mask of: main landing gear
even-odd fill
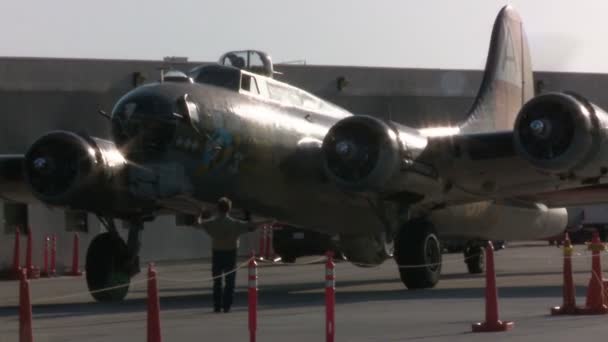
[[[89,290],[94,299],[100,302],[119,301],[124,299],[128,293],[131,277],[140,272],[139,263],[139,254],[141,243],[141,233],[143,229],[143,223],[139,222],[130,222],[127,243],[120,237],[112,219],[100,218],[100,220],[104,225],[108,231],[96,236],[91,243],[88,249],[86,259],[86,279]]]
[[[395,247],[394,258],[399,267],[400,278],[407,288],[412,289],[421,289],[434,287],[438,282],[441,272],[442,256],[440,242],[431,223],[423,219],[419,219],[408,222],[404,225],[399,233],[395,242]]]
[[[480,242],[468,242],[464,249],[464,256],[467,267],[469,274],[480,274],[484,272],[485,266],[485,257],[483,248]]]

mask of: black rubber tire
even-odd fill
[[[295,263],[297,258],[295,256],[291,255],[281,255],[281,261],[284,263]]]
[[[395,250],[394,257],[397,264],[404,267],[399,267],[400,277],[405,286],[409,289],[420,289],[431,288],[435,286],[439,280],[441,273],[442,251],[440,242],[430,222],[423,220],[417,220],[408,223],[399,233],[395,242]],[[413,266],[420,265],[425,265],[418,267],[408,267],[409,265]]]
[[[127,252],[127,247],[124,241],[118,235],[107,232],[95,237],[89,246],[86,258],[86,278],[89,291],[95,300],[99,302],[109,302],[120,301],[124,299],[129,291],[130,279],[129,273],[126,268]],[[99,289],[112,288],[106,291],[99,291]],[[116,287],[124,284],[125,286]]]
[[[485,257],[483,248],[479,246],[473,247],[467,247],[464,252],[465,260],[469,274],[483,274],[485,267]]]

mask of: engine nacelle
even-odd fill
[[[52,205],[66,206],[71,208],[99,212],[110,209],[116,205],[116,198],[126,193],[126,172],[127,163],[120,152],[112,142],[65,131],[55,131],[44,135],[32,144],[25,156],[25,163],[24,167],[25,179],[34,195],[43,202]]]
[[[353,191],[375,191],[396,190],[400,187],[393,182],[396,178],[397,173],[405,167],[408,161],[412,161],[422,152],[428,141],[415,130],[392,122],[386,122],[370,116],[350,116],[338,122],[330,129],[323,142],[324,167],[328,177],[343,189]]]
[[[515,148],[521,157],[527,160],[540,170],[553,174],[574,175],[582,178],[599,176],[608,170],[608,149],[606,145],[608,138],[608,114],[600,108],[578,95],[567,93],[548,93],[536,97],[525,104],[519,112],[514,128],[514,138]]]

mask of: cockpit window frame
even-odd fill
[[[325,113],[337,117],[344,117],[350,115],[350,112],[338,106],[332,104],[304,90],[266,76],[241,69],[236,68],[219,64],[209,64],[196,68],[191,71],[190,75],[197,84],[203,84],[220,87],[226,89],[250,96],[255,96],[261,99],[285,106],[297,108],[310,112],[316,112]],[[208,70],[219,72],[224,72],[238,78],[234,80],[230,86],[220,85],[209,82],[201,81],[201,77]],[[242,83],[243,74],[253,78],[258,91],[257,93],[243,89]],[[272,94],[273,89],[281,92],[284,96],[277,96]]]
[[[257,95],[261,95],[260,88],[257,81],[256,75],[255,75],[251,73],[241,71],[241,78],[240,91],[243,92],[247,94]],[[244,83],[245,78],[249,80],[249,89],[245,88]]]

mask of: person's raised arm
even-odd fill
[[[215,220],[215,217],[212,215],[207,211],[201,211],[196,221],[196,227],[199,228],[205,228],[205,224]]]

